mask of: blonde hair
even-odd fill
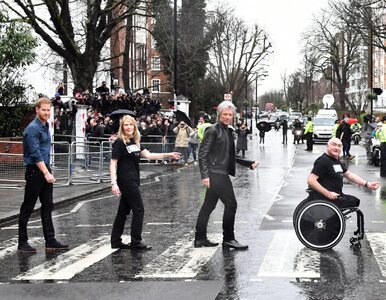
[[[127,143],[131,140],[129,139],[132,138],[134,139],[134,143],[138,145],[139,147],[140,139],[140,134],[138,129],[136,120],[132,117],[128,115],[124,115],[120,121],[120,123],[118,133],[118,138],[119,138],[126,143]],[[129,122],[129,123],[134,125],[134,131],[132,136],[125,134],[124,129],[124,124],[125,122]]]

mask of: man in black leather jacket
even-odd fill
[[[218,119],[217,123],[206,130],[199,152],[199,161],[202,183],[207,189],[204,202],[200,210],[197,221],[194,247],[213,247],[219,244],[207,240],[207,226],[210,215],[215,208],[219,198],[223,202],[224,206],[223,225],[223,249],[247,250],[248,246],[240,244],[234,237],[234,226],[237,203],[231,181],[229,175],[235,176],[235,163],[236,161],[253,169],[257,167],[258,162],[249,161],[236,157],[233,135],[233,130],[228,127],[233,121],[236,109],[232,102],[228,101],[223,101],[217,108]]]

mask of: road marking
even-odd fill
[[[259,277],[280,277],[303,278],[320,278],[320,252],[310,250],[302,245],[298,241],[294,232],[292,231],[281,231],[275,233],[272,241],[268,249],[257,275]]]
[[[118,250],[119,249],[112,249],[110,243],[110,235],[104,235],[85,243],[46,262],[37,266],[26,272],[17,276],[14,280],[68,280],[92,265]],[[128,238],[129,237],[125,236],[125,243]]]
[[[219,247],[213,247],[193,248],[193,241],[191,235],[187,235],[168,248],[162,253],[152,262],[146,265],[141,273],[136,275],[135,278],[194,278],[198,273],[202,266],[204,266],[211,258]],[[213,241],[220,241],[222,237],[221,233],[216,235],[210,235],[209,239]]]
[[[114,224],[80,224],[76,225],[76,227],[109,227],[113,225]]]
[[[16,252],[17,251],[18,243],[18,238],[15,237],[1,242],[0,245],[0,259],[3,259],[5,256],[10,255]],[[29,239],[30,244],[31,243],[39,243],[43,241],[44,239],[41,237],[33,237]]]
[[[386,233],[366,233],[366,237],[370,244],[373,252],[374,257],[375,257],[379,267],[384,278],[385,276],[386,278]]]
[[[109,198],[115,197],[115,195],[110,195],[108,196],[100,197],[88,200],[85,200],[78,203],[76,205],[70,212],[71,213],[75,213],[86,203],[97,201]]]
[[[150,222],[148,223],[145,224],[151,226],[166,225],[171,225],[180,224],[177,222]]]
[[[275,218],[267,214],[266,213],[265,218],[271,221],[275,220]]]

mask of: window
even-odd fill
[[[154,49],[156,48],[156,41],[154,37],[152,35],[151,38],[151,48]]]
[[[152,57],[152,69],[155,70],[159,70],[161,69],[160,62],[160,57]]]
[[[156,93],[160,92],[160,80],[158,79],[153,79],[152,82],[152,92],[156,92]]]

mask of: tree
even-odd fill
[[[305,99],[306,95],[306,88],[304,80],[304,74],[299,70],[288,76],[283,76],[284,89],[284,93],[288,106],[298,111],[302,111],[303,107],[303,103]]]
[[[20,134],[20,121],[28,107],[24,105],[27,101],[25,94],[28,88],[23,79],[23,74],[25,67],[32,63],[35,57],[33,50],[37,45],[37,42],[25,25],[14,21],[9,21],[8,17],[0,12],[0,104],[1,108],[0,113],[0,136],[14,136]]]
[[[360,52],[361,40],[360,35],[353,30],[335,16],[328,11],[323,11],[321,17],[314,20],[315,26],[305,34],[305,44],[304,48],[308,58],[313,58],[308,60],[309,64],[317,68],[319,72],[324,75],[326,79],[334,83],[338,90],[338,102],[341,110],[345,110],[347,103],[353,111],[356,109],[352,102],[350,102],[346,94],[346,90],[349,80],[352,68],[357,64],[360,58]]]
[[[119,30],[128,16],[135,14],[145,14],[149,0],[114,0],[76,1],[60,0],[34,1],[12,0],[0,0],[2,8],[10,11],[21,20],[29,24],[45,43],[58,55],[64,59],[70,70],[74,83],[76,89],[85,90],[92,90],[92,81],[100,61],[101,53],[104,46],[114,32],[120,31]]]
[[[263,73],[264,67],[264,63],[272,52],[272,47],[265,32],[257,24],[251,28],[247,27],[243,21],[235,16],[233,10],[224,8],[217,8],[211,16],[209,22],[209,29],[212,42],[210,50],[210,57],[208,71],[208,76],[222,85],[224,90],[228,92],[232,92],[234,101],[240,106],[244,98],[249,85],[255,81],[256,77]]]
[[[386,45],[384,41],[386,38],[386,24],[384,20],[386,12],[386,0],[359,0],[339,1],[336,0],[331,2],[331,6],[334,12],[340,19],[345,21],[348,27],[349,27],[358,33],[366,43],[382,49],[386,52]]]
[[[205,0],[182,0],[180,10],[178,15],[177,30],[177,84],[178,90],[174,92],[178,95],[185,95],[191,102],[191,108],[193,112],[198,110],[197,104],[201,102],[199,90],[202,88],[203,80],[205,76],[208,57],[209,40],[205,32],[206,24]],[[161,53],[163,64],[166,70],[169,75],[174,75],[174,30],[173,18],[171,17],[174,13],[169,1],[161,0],[154,3],[153,8],[156,22],[155,23],[153,34],[157,42],[157,50]]]

